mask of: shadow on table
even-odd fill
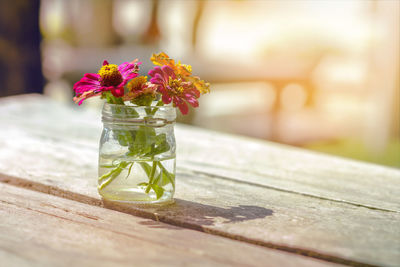
[[[261,219],[273,215],[273,210],[253,205],[241,205],[225,208],[208,205],[179,199],[175,199],[175,204],[164,207],[160,207],[157,211],[160,215],[166,216],[171,219],[183,221],[187,223],[199,225],[213,225],[217,222],[226,224],[231,223],[247,221],[257,219]]]
[[[273,210],[253,205],[239,205],[226,208],[213,206],[180,199],[175,199],[175,203],[164,206],[139,206],[117,203],[104,200],[102,202],[104,207],[146,218],[150,218],[154,221],[143,221],[139,223],[154,228],[173,228],[178,230],[179,228],[161,223],[162,222],[190,228],[201,228],[201,226],[211,226],[217,224],[224,224],[242,222],[251,220],[260,219],[273,215]]]

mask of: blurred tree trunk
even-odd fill
[[[158,44],[161,38],[161,32],[158,23],[158,17],[159,1],[157,0],[152,0],[152,5],[150,22],[147,29],[143,35],[142,38],[142,42],[146,44]]]
[[[205,2],[205,0],[201,0],[197,2],[197,8],[193,24],[192,39],[192,46],[193,50],[195,50],[197,45],[198,31],[200,22],[203,14]]]
[[[366,143],[374,153],[378,154],[383,152],[391,140],[395,139],[399,139],[399,90],[399,72],[400,68],[399,63],[400,54],[399,50],[400,40],[399,28],[400,4],[398,1],[389,2],[383,1],[376,1],[372,13],[376,21],[380,22],[387,31],[387,41],[376,44],[371,54],[370,63],[370,91],[369,96],[370,102],[374,104],[371,114],[366,114],[366,124],[367,128],[366,135]]]
[[[39,29],[39,14],[40,0],[16,0],[10,1],[4,0],[0,0],[0,96],[28,93],[43,93],[43,80],[41,63],[40,48],[41,37]]]

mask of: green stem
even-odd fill
[[[157,167],[157,163],[153,161],[152,168],[150,173],[148,185],[145,191],[148,194],[151,188],[151,187],[154,177],[155,172]]]
[[[101,190],[103,189],[108,185],[117,177],[118,177],[119,174],[115,174],[117,175],[114,175],[106,181],[97,187]]]
[[[98,186],[100,187],[97,188],[102,189],[112,182],[113,180],[119,176],[119,175],[123,170],[123,169],[127,167],[129,163],[127,162],[120,162],[114,169],[98,178],[100,182],[108,178],[108,180],[107,180],[100,185]]]
[[[117,167],[116,167],[109,172],[105,174],[98,178],[98,181],[102,182],[101,181],[106,179],[112,175],[117,171],[118,171],[119,167],[118,165]]]

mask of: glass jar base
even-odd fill
[[[139,204],[143,205],[152,204],[165,205],[174,203],[173,194],[169,192],[165,192],[158,200],[154,193],[150,193],[148,194],[144,193],[142,189],[136,188],[128,188],[130,189],[116,190],[99,190],[99,194],[103,197],[102,198],[108,201],[133,204]]]

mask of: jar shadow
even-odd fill
[[[156,212],[170,218],[174,218],[174,220],[179,220],[188,223],[195,224],[201,226],[205,225],[209,226],[222,223],[223,224],[235,223],[258,219],[262,219],[268,216],[272,216],[274,212],[270,209],[254,205],[241,205],[228,207],[226,208],[213,206],[180,199],[175,199],[175,203],[166,207],[160,207]]]
[[[218,224],[222,224],[239,223],[252,220],[262,219],[268,216],[272,216],[274,212],[273,210],[254,205],[244,205],[232,206],[224,208],[180,199],[175,199],[175,203],[162,206],[148,205],[138,206],[129,204],[119,203],[103,200],[104,207],[116,210],[138,216],[153,219],[154,223],[145,221],[140,224],[147,225],[152,228],[170,227],[158,222],[162,222],[186,228],[196,229],[200,230],[204,226],[212,226]]]

